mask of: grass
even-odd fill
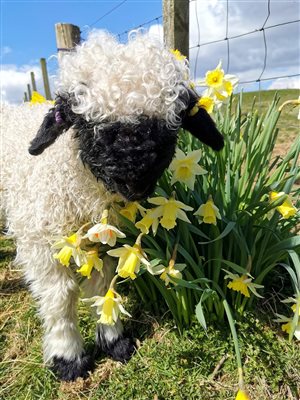
[[[179,336],[169,316],[155,316],[151,313],[141,309],[132,290],[126,308],[135,318],[126,322],[127,328],[142,343],[137,352],[127,365],[122,365],[107,358],[99,358],[94,373],[85,381],[79,379],[73,383],[60,383],[43,364],[41,347],[42,339],[42,329],[35,305],[22,280],[20,271],[14,269],[12,262],[15,250],[12,240],[1,236],[0,244],[0,399],[12,400],[37,399],[54,400],[58,399],[71,400],[75,399],[104,400],[116,399],[121,400],[152,400],[211,399],[226,400],[233,399],[237,388],[237,373],[233,345],[227,328],[211,325],[206,333],[195,321],[190,329]],[[298,342],[289,343],[282,334],[279,326],[272,321],[274,311],[278,312],[281,305],[279,301],[283,296],[283,284],[285,277],[274,274],[274,279],[270,279],[268,293],[258,308],[260,312],[255,314],[249,313],[247,317],[237,323],[243,361],[245,368],[245,380],[252,400],[276,400],[297,399],[300,392],[300,376],[299,365],[300,347]],[[287,107],[283,112],[280,123],[282,128],[281,138],[287,145],[297,132],[297,112]],[[87,307],[79,306],[80,328],[86,343],[92,344],[95,324],[90,318]],[[261,92],[258,105],[263,108],[273,96],[273,92]],[[298,98],[298,90],[280,91],[283,100]],[[246,92],[245,99],[250,106],[254,94]]]
[[[294,140],[299,133],[299,121],[297,117],[300,108],[294,108],[290,105],[287,105],[283,110],[277,126],[280,131],[278,139],[278,143],[275,149],[275,154],[280,154],[285,153],[288,148],[290,143]],[[243,94],[243,111],[246,112],[251,110],[252,103],[254,98],[256,99],[255,108],[262,112],[266,111],[276,92],[278,92],[280,97],[280,105],[287,101],[287,100],[298,99],[300,93],[298,89],[285,89],[280,91],[273,90],[257,92],[248,92]]]

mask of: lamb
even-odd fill
[[[82,45],[62,59],[58,80],[57,94],[54,106],[46,105],[31,106],[27,104],[16,106],[2,105],[2,116],[1,199],[10,233],[14,235],[17,248],[16,263],[23,267],[25,280],[38,304],[45,332],[43,346],[45,360],[62,380],[74,380],[78,377],[86,377],[94,364],[93,355],[85,353],[83,341],[78,330],[76,309],[79,293],[79,285],[71,269],[63,266],[54,258],[51,246],[55,237],[67,235],[89,221],[98,221],[104,209],[121,198],[127,201],[143,200],[153,192],[157,181],[174,156],[178,131],[182,126],[215,150],[223,148],[223,139],[205,110],[197,107],[198,95],[190,86],[188,62],[177,52],[172,52],[147,34],[135,32],[131,35],[127,44],[118,43],[114,37],[101,31],[93,31]],[[134,352],[134,340],[123,333],[122,321],[118,320],[114,326],[98,324],[96,330],[96,347],[114,359],[126,362]],[[82,285],[83,297],[105,294],[115,270],[113,259],[107,256],[104,260],[103,277],[96,271]]]

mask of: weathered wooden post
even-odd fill
[[[28,101],[31,101],[32,95],[30,84],[27,84],[28,99]]]
[[[52,100],[50,88],[49,82],[47,69],[46,60],[45,58],[41,58],[40,61],[44,86],[45,96],[47,100]]]
[[[189,0],[163,0],[163,20],[164,40],[165,44],[168,48],[175,49],[179,50],[184,56],[189,57]]]
[[[64,53],[72,51],[76,45],[80,43],[80,29],[79,27],[72,24],[64,23],[59,23],[55,24],[56,39],[58,54],[58,59],[60,62],[62,55],[63,57]]]
[[[30,72],[31,77],[31,81],[32,89],[33,91],[37,91],[37,89],[36,85],[34,72]]]

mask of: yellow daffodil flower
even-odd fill
[[[181,271],[187,266],[184,264],[176,264],[175,265],[174,260],[170,260],[168,267],[164,268],[164,270],[162,274],[160,275],[160,279],[162,279],[165,283],[166,287],[167,286],[171,283],[170,282],[174,284],[175,285],[177,285],[178,284],[171,279],[173,278],[178,279],[182,279],[182,275]]]
[[[285,201],[281,205],[276,207],[277,211],[281,214],[284,219],[287,219],[294,216],[297,212],[297,208],[293,206],[293,205],[289,197],[287,197]],[[285,194],[284,192],[276,192],[274,191],[269,193],[270,202],[272,202],[278,199],[282,196],[286,195]]]
[[[91,250],[85,254],[85,263],[76,271],[79,273],[83,276],[85,276],[89,279],[91,278],[91,274],[94,267],[97,271],[98,271],[103,275],[102,269],[103,267],[103,262],[98,256],[98,251],[96,250]]]
[[[147,210],[145,214],[142,219],[135,224],[136,227],[144,234],[148,234],[149,232],[150,227],[152,227],[152,230],[155,237],[157,230],[159,222],[158,218],[162,216],[162,209],[161,207],[157,207],[152,209]]]
[[[221,216],[218,207],[216,207],[211,196],[210,195],[206,203],[201,205],[198,209],[194,214],[195,215],[201,217],[201,222],[205,222],[204,223],[216,225],[217,223],[217,218],[221,220]]]
[[[143,251],[141,247],[141,239],[142,233],[137,239],[133,247],[126,244],[123,247],[107,251],[107,254],[113,257],[118,257],[119,259],[117,270],[118,275],[123,278],[128,278],[129,276],[132,280],[136,279],[137,275],[139,272],[141,263],[147,267],[151,266],[148,260],[147,261],[146,255]]]
[[[215,103],[213,98],[207,96],[203,96],[198,100],[197,104],[199,107],[204,109],[208,112],[207,113],[211,114],[213,111]]]
[[[186,56],[182,55],[180,51],[176,49],[172,49],[171,52],[174,56],[175,56],[176,60],[181,61],[186,60]]]
[[[288,100],[283,103],[279,108],[279,111],[283,111],[282,110],[285,106],[291,104],[289,105],[293,105],[293,107],[297,107],[298,105],[299,109],[298,115],[297,119],[300,120],[300,97],[299,95],[298,99],[292,100]]]
[[[200,80],[198,83],[199,86],[208,86],[207,96],[215,98],[216,100],[223,101],[227,99],[232,93],[234,89],[238,83],[238,79],[235,75],[225,74],[222,68],[222,63],[221,60],[215,70],[207,71],[205,79]]]
[[[126,206],[119,211],[119,213],[129,220],[133,222],[135,222],[138,209],[141,208],[143,209],[139,204],[138,202],[128,202]]]
[[[72,257],[73,250],[71,247],[65,246],[57,253],[53,255],[54,258],[59,260],[60,263],[65,266],[69,266],[71,257]]]
[[[297,305],[298,304],[294,304],[291,308],[292,309],[294,313],[296,313]],[[299,318],[300,316],[300,305],[299,307]]]
[[[276,322],[278,322],[282,324],[281,328],[283,332],[286,332],[287,334],[291,334],[292,330],[292,327],[293,317],[290,317],[290,318],[283,315],[279,314],[276,313],[276,316],[280,318],[273,320]],[[297,339],[298,340],[300,340],[300,320],[299,320],[295,330],[294,335]]]
[[[243,390],[240,389],[237,394],[235,400],[250,400],[250,398],[247,393]]]
[[[34,91],[32,92],[31,101],[28,103],[31,105],[46,103],[54,104],[54,101],[50,101],[46,99],[46,98],[36,91]]]
[[[252,278],[245,274],[241,275],[234,274],[224,269],[224,271],[228,274],[223,278],[225,279],[229,278],[232,281],[228,283],[227,287],[235,291],[237,291],[244,295],[246,297],[250,297],[250,294],[249,289],[256,296],[261,298],[263,297],[257,293],[256,288],[262,288],[265,286],[257,284],[256,284],[252,282]]]
[[[79,267],[82,262],[83,257],[83,253],[81,249],[80,250],[81,237],[77,232],[68,237],[64,237],[58,241],[53,244],[52,248],[57,249],[61,249],[59,252],[54,254],[53,257],[59,261],[63,265],[69,267],[71,256]]]
[[[160,223],[164,228],[168,230],[174,228],[176,225],[176,219],[178,218],[186,222],[190,223],[190,221],[183,210],[192,211],[193,209],[192,207],[188,206],[181,202],[176,200],[172,197],[169,199],[162,197],[148,198],[148,202],[155,205],[161,206],[162,216]]]
[[[92,242],[99,242],[103,244],[107,244],[112,247],[115,246],[117,238],[123,238],[127,236],[125,234],[115,227],[107,223],[108,215],[108,211],[104,210],[101,218],[101,222],[97,224],[90,228],[85,236],[83,236],[84,239],[87,238]]]
[[[277,322],[282,323],[281,329],[290,335],[292,331],[292,326],[294,315],[291,317],[287,317],[283,315],[279,314],[276,314],[279,318],[274,321]],[[296,303],[291,306],[291,308],[294,314],[296,313],[297,309],[297,304],[299,304],[298,311],[298,318],[300,315],[300,297],[296,295],[295,297],[289,297],[288,299],[281,301],[284,303]],[[294,334],[295,337],[299,340],[300,340],[300,318],[299,319]]]
[[[91,307],[96,307],[96,314],[100,315],[100,319],[96,322],[103,324],[108,325],[114,325],[119,317],[120,312],[129,316],[131,316],[124,308],[121,303],[122,299],[120,295],[113,289],[110,288],[107,292],[105,296],[96,296],[82,300],[85,302],[94,302]]]
[[[189,189],[194,190],[194,186],[196,177],[196,175],[202,175],[208,172],[198,165],[201,155],[201,150],[196,150],[192,151],[187,154],[184,153],[181,149],[177,148],[175,158],[171,163],[169,167],[170,170],[173,171],[171,182],[172,185],[178,181],[186,184]]]

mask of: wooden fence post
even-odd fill
[[[36,85],[34,72],[32,72],[30,73],[31,77],[31,81],[32,89],[33,91],[37,91],[37,89]]]
[[[171,49],[176,49],[180,51],[184,56],[189,57],[189,0],[163,0],[163,19],[164,41],[166,46]]]
[[[31,101],[32,95],[30,84],[27,84],[28,99],[28,101]]]
[[[43,80],[44,86],[45,95],[47,100],[52,100],[50,88],[49,82],[47,69],[46,60],[45,58],[41,58],[40,61],[40,65],[41,67]]]
[[[59,62],[64,53],[71,51],[73,50],[76,45],[80,43],[80,28],[77,26],[71,24],[63,23],[59,23],[55,24],[56,39],[58,54],[58,58]]]

